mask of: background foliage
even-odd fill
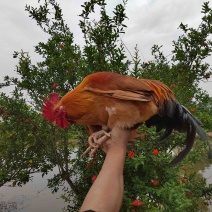
[[[132,58],[128,58],[124,44],[121,39],[126,27],[124,22],[127,17],[125,13],[126,1],[117,5],[114,9],[112,17],[108,16],[105,7],[107,2],[103,0],[91,0],[84,3],[79,24],[83,34],[85,43],[82,48],[74,42],[73,34],[65,23],[61,8],[55,0],[46,0],[37,8],[26,6],[26,10],[31,18],[35,20],[40,28],[49,35],[48,42],[39,42],[35,48],[35,52],[42,56],[43,60],[33,65],[30,56],[26,51],[15,51],[13,57],[19,61],[15,71],[19,74],[17,78],[6,76],[0,87],[15,85],[15,89],[10,97],[1,92],[0,101],[0,113],[1,117],[0,128],[0,186],[11,181],[13,186],[28,183],[33,172],[41,172],[43,176],[58,165],[59,173],[49,180],[48,185],[55,193],[61,185],[64,191],[63,200],[73,203],[63,210],[70,211],[77,211],[93,181],[98,174],[104,160],[105,155],[100,150],[94,158],[80,157],[87,145],[87,136],[83,127],[73,126],[66,130],[50,125],[40,114],[43,98],[52,92],[58,92],[61,96],[70,90],[75,88],[80,81],[87,75],[98,71],[112,71],[137,77],[157,79],[162,81],[173,90],[178,100],[203,122],[203,127],[207,130],[212,129],[212,123],[211,119],[212,111],[211,105],[212,101],[206,93],[198,87],[200,81],[208,79],[212,73],[209,64],[204,61],[210,54],[212,50],[212,41],[208,39],[212,32],[212,11],[207,2],[202,5],[202,21],[197,30],[181,23],[179,27],[182,31],[182,35],[173,44],[172,57],[170,61],[165,57],[160,46],[154,45],[152,49],[153,60],[142,63],[136,45],[134,54]],[[158,142],[159,134],[153,129],[148,129],[143,126],[137,130],[141,137],[134,146],[129,147],[124,170],[125,188],[122,211],[199,211],[206,202],[212,197],[212,186],[206,184],[206,180],[193,170],[197,162],[206,159],[206,145],[201,142],[196,142],[197,146],[181,164],[170,168],[168,164],[180,147],[183,147],[183,135],[176,133],[164,142]],[[99,20],[91,20],[90,15],[98,9],[100,16]],[[72,143],[77,140],[77,147]]]

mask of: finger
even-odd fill
[[[95,154],[97,150],[97,148],[92,148],[89,154],[90,157],[92,158]]]
[[[109,139],[108,136],[109,135],[104,135],[97,140],[95,140],[95,143],[99,145],[100,145]]]
[[[92,148],[90,145],[81,156],[85,156]]]
[[[88,138],[88,142],[90,146],[94,148],[98,147],[98,146],[97,143],[96,145],[97,141],[94,135],[92,137],[92,135]]]

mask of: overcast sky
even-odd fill
[[[144,62],[152,59],[150,49],[154,44],[163,45],[163,48],[165,55],[170,55],[172,48],[172,41],[177,39],[177,37],[183,33],[177,28],[181,22],[195,28],[200,24],[202,15],[201,12],[201,7],[204,1],[200,0],[128,0],[126,13],[129,19],[126,22],[127,28],[123,40],[123,41],[132,54],[137,43],[142,62]],[[35,21],[30,19],[25,9],[25,5],[36,5],[37,0],[0,0],[0,80],[2,83],[3,76],[7,75],[14,76],[14,70],[18,60],[12,58],[13,52],[22,50],[29,52],[34,64],[40,59],[34,52],[34,46],[41,41],[45,41],[47,37],[36,24]],[[63,10],[64,18],[74,34],[76,44],[82,44],[83,42],[81,31],[78,25],[79,21],[79,15],[81,11],[81,6],[84,1],[82,0],[60,0],[59,2]],[[116,4],[123,2],[120,0],[106,0],[108,12],[112,11]],[[212,79],[211,77],[207,83],[201,83],[201,86],[209,92],[210,96],[212,96]],[[208,61],[212,61],[212,57],[210,57]]]

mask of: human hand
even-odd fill
[[[105,153],[107,153],[109,149],[117,147],[122,148],[126,148],[130,135],[130,130],[124,129],[118,127],[114,127],[111,131],[110,133],[111,137],[106,141],[101,144],[100,147]]]

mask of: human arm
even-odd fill
[[[114,128],[111,132],[111,138],[106,141],[103,145],[103,150],[107,152],[105,160],[101,170],[97,178],[94,182],[87,195],[81,207],[80,212],[86,211],[87,210],[91,210],[105,212],[118,212],[120,208],[123,196],[124,189],[123,174],[124,163],[126,154],[126,148],[128,140],[130,133],[128,130],[124,130],[119,128]]]

